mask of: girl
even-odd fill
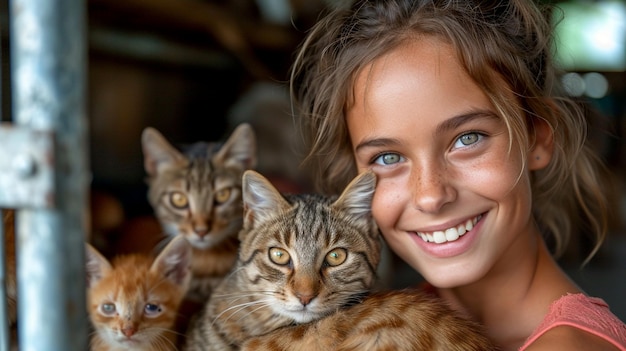
[[[547,245],[558,255],[565,249],[571,232],[581,227],[596,234],[598,240],[593,255],[605,237],[607,205],[599,184],[599,162],[586,144],[586,121],[580,109],[571,101],[557,94],[557,79],[550,57],[550,29],[545,14],[529,0],[493,1],[425,0],[364,0],[329,14],[312,29],[299,52],[292,71],[292,93],[303,117],[303,131],[310,134],[310,160],[314,162],[323,191],[336,193],[357,173],[371,168],[378,176],[378,185],[371,209],[388,245],[427,280],[433,292],[458,309],[485,325],[492,339],[505,350],[626,350],[626,327],[601,299],[586,296],[557,265]]]

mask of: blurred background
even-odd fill
[[[106,236],[133,219],[152,214],[147,199],[140,134],[147,125],[157,128],[173,143],[223,139],[239,123],[246,121],[252,123],[258,134],[260,171],[284,178],[287,190],[310,191],[308,173],[298,167],[301,156],[291,120],[289,101],[285,88],[289,69],[295,50],[307,31],[325,9],[341,5],[338,0],[87,0],[88,42],[88,91],[89,149],[92,175],[93,225]],[[561,260],[563,266],[581,286],[591,294],[604,298],[622,320],[626,320],[626,146],[626,2],[616,0],[545,1],[558,5],[550,18],[558,24],[555,51],[558,62],[566,72],[563,78],[569,93],[588,107],[592,132],[589,137],[611,170],[612,202],[616,213],[606,245],[587,266],[580,266],[590,249],[589,242],[582,236],[575,239],[571,249]],[[2,47],[2,91],[10,92],[10,77],[8,37],[8,0],[0,0],[0,23]],[[393,277],[397,287],[415,284],[420,277],[397,261],[399,275]],[[9,93],[2,95],[2,117],[9,120],[11,106]]]

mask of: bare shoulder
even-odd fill
[[[567,326],[558,326],[548,331],[529,346],[525,351],[560,350],[564,350],[573,351],[578,350],[585,351],[590,350],[605,351],[618,351],[619,349],[607,341],[597,336],[575,327]]]

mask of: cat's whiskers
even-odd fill
[[[260,306],[256,308],[241,316],[240,317],[238,320],[238,322],[242,320],[244,318],[250,315],[259,310],[264,308],[269,307],[273,304],[269,303],[266,303],[266,304]],[[239,311],[238,311],[230,316],[229,318],[233,316],[237,313],[241,311],[240,309]]]
[[[156,347],[154,350],[157,351],[161,350],[166,351],[173,350],[177,350],[176,344],[172,341],[168,339],[165,335],[166,332],[170,332],[176,334],[180,334],[168,328],[156,327],[152,327],[156,332],[152,336],[153,338],[149,345]]]
[[[228,299],[226,298],[236,297],[236,299],[231,300],[231,302],[235,302],[241,298],[247,297],[264,296],[274,296],[278,294],[274,291],[269,290],[267,291],[259,291],[251,290],[249,291],[242,291],[236,292],[229,294],[213,294],[211,298],[217,298]]]
[[[247,309],[252,306],[259,305],[259,307],[250,312],[246,314],[246,316],[260,309],[265,308],[271,306],[274,300],[267,299],[265,300],[257,300],[239,304],[231,306],[226,309],[217,315],[214,319],[212,323],[213,324],[223,316],[226,313],[232,310],[237,309],[233,313],[229,314],[228,318],[225,319],[224,322],[230,320],[230,318]]]
[[[240,271],[245,269],[246,268],[242,266],[240,267],[234,267],[230,272],[224,279],[230,278],[235,275]]]

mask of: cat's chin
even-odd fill
[[[185,237],[190,244],[195,248],[201,250],[207,250],[216,246],[224,239],[221,237],[213,236],[210,234],[206,236],[201,238],[194,234],[195,235],[185,235]]]
[[[322,318],[326,315],[318,312],[313,312],[309,310],[291,311],[286,310],[282,310],[278,313],[283,316],[290,319],[299,324],[306,323]]]
[[[109,344],[114,345],[116,345],[121,348],[124,348],[131,349],[139,347],[142,343],[141,341],[136,339],[137,338],[128,338],[124,336],[116,336],[114,340]]]
[[[231,233],[228,231],[220,231],[218,232],[210,233],[202,237],[195,234],[191,234],[185,233],[184,235],[188,242],[195,248],[199,250],[207,250],[217,246],[225,240]]]

